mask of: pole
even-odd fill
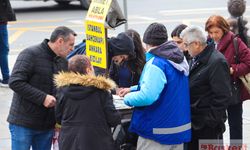
[[[127,9],[127,0],[123,0],[124,14],[125,18],[127,21],[125,24],[125,31],[129,30],[128,29],[128,22]]]

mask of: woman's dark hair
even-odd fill
[[[136,73],[140,76],[141,73],[143,69],[145,62],[145,49],[143,48],[140,36],[138,32],[132,29],[130,29],[125,32],[125,34],[126,34],[132,38],[133,40],[133,41],[135,48],[135,53],[136,55],[134,59],[129,59],[128,62],[128,66],[130,70]]]
[[[172,38],[176,36],[176,37],[180,37],[181,32],[188,26],[184,24],[181,24],[179,25],[172,31],[171,36]]]

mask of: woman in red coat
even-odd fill
[[[205,25],[205,29],[208,33],[210,38],[212,38],[215,43],[217,49],[224,55],[227,60],[228,64],[230,67],[230,71],[232,82],[236,82],[239,84],[240,92],[240,96],[237,97],[233,96],[234,101],[232,99],[233,104],[230,104],[227,110],[228,112],[228,119],[230,131],[230,140],[234,139],[241,140],[242,143],[242,103],[245,100],[250,99],[250,95],[249,94],[240,80],[239,77],[246,74],[250,72],[250,51],[248,47],[244,44],[241,39],[235,36],[230,30],[230,27],[226,20],[223,17],[214,15],[214,16],[209,17]],[[235,56],[235,50],[233,40],[236,37],[237,41],[238,45],[238,57],[239,63],[236,63]],[[232,141],[229,143],[233,144]]]

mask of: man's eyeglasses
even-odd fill
[[[183,45],[184,43],[184,47],[188,47],[189,46],[193,43],[196,41],[194,41],[189,43],[184,42]]]

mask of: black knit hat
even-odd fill
[[[144,33],[143,40],[144,43],[149,44],[155,46],[156,46],[160,45],[168,40],[168,36],[166,27],[163,24],[159,23],[154,23],[150,24]]]
[[[135,49],[133,41],[130,37],[123,32],[119,34],[118,33],[117,37],[113,37],[108,40],[108,45],[109,53],[111,53],[111,56],[124,55],[136,56],[135,55],[134,49]]]

